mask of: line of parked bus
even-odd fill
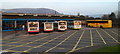
[[[70,22],[65,21],[61,21],[49,22],[40,22],[42,23],[38,22],[30,22],[26,23],[28,24],[28,32],[34,32],[47,31],[64,31],[68,29],[81,29],[81,23],[83,22],[76,20],[74,21],[68,21]],[[87,27],[91,27],[104,28],[112,28],[112,20],[86,20],[86,25]]]
[[[42,23],[38,22],[27,22],[28,27],[27,25],[28,29],[29,34],[30,33],[37,32],[37,33],[41,31],[64,31],[68,29],[68,28],[71,29],[80,29],[81,27],[81,21],[69,21],[71,22],[63,21],[57,21],[53,22],[40,22]]]

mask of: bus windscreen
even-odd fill
[[[66,25],[66,22],[59,22],[59,25]]]
[[[30,23],[29,26],[30,27],[38,27],[38,24],[34,23]]]
[[[46,29],[52,29],[52,23],[45,23]]]
[[[80,25],[80,22],[77,22],[77,21],[73,24],[76,25]]]

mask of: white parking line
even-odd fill
[[[75,49],[75,51],[85,48],[89,47],[93,47],[91,46],[87,46],[83,47]]]
[[[36,35],[34,38],[26,37],[21,40],[13,42],[8,42],[7,45],[9,45],[11,43],[19,43],[26,40],[28,39],[26,38],[31,39],[38,38]],[[17,40],[16,38],[15,40]],[[47,35],[46,34],[46,36],[47,36]]]
[[[111,35],[107,32],[102,29],[101,30],[103,31],[110,37],[119,44],[120,44],[120,42],[113,37],[111,36],[113,35]]]
[[[111,30],[111,32],[119,36],[120,38],[120,35],[117,33]]]
[[[96,30],[97,32],[101,38],[104,43],[105,45],[106,43],[104,39],[97,29]]]
[[[30,42],[23,44],[16,46],[10,48],[4,49],[7,50],[8,50],[19,47],[26,45],[31,44],[33,43],[41,40],[49,37],[49,36],[48,36],[41,38]],[[55,35],[50,35],[50,36],[54,36]]]
[[[40,45],[30,48],[22,52],[27,52],[35,48],[37,48],[49,43],[50,42],[51,42],[58,38],[63,36],[64,35],[68,33],[65,33],[52,39]]]
[[[116,29],[112,28],[114,29],[110,29],[113,30],[111,31],[118,32],[118,28]]]
[[[60,45],[68,39],[77,32],[77,31],[73,33],[62,41],[60,43],[53,47],[45,51],[46,52],[48,52]]]
[[[91,42],[91,46],[93,46],[93,43],[92,32],[90,28],[90,32]]]
[[[76,48],[80,42],[82,38],[85,31],[86,30],[84,30],[79,38],[77,42],[71,51],[67,52],[69,53],[70,52],[74,52]]]

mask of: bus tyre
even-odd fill
[[[88,27],[88,25],[85,26]]]
[[[86,26],[89,27],[90,27],[90,25]]]
[[[103,28],[101,25],[100,28]]]

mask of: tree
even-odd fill
[[[120,21],[119,23],[120,19],[120,10],[118,13],[118,26],[120,29]]]
[[[107,15],[103,15],[102,18],[104,20],[108,20],[109,16]]]
[[[109,16],[109,19],[114,21],[116,18],[115,13],[112,12]]]
[[[102,19],[98,17],[96,18],[94,19]]]
[[[120,21],[119,23],[120,19],[120,0],[118,3],[119,7],[118,5],[118,26],[120,29]]]
[[[90,17],[87,19],[92,20],[94,19],[94,17]]]
[[[109,19],[112,20],[114,26],[115,24],[115,27],[118,23],[118,21],[116,17],[115,13],[112,12],[109,16]]]

